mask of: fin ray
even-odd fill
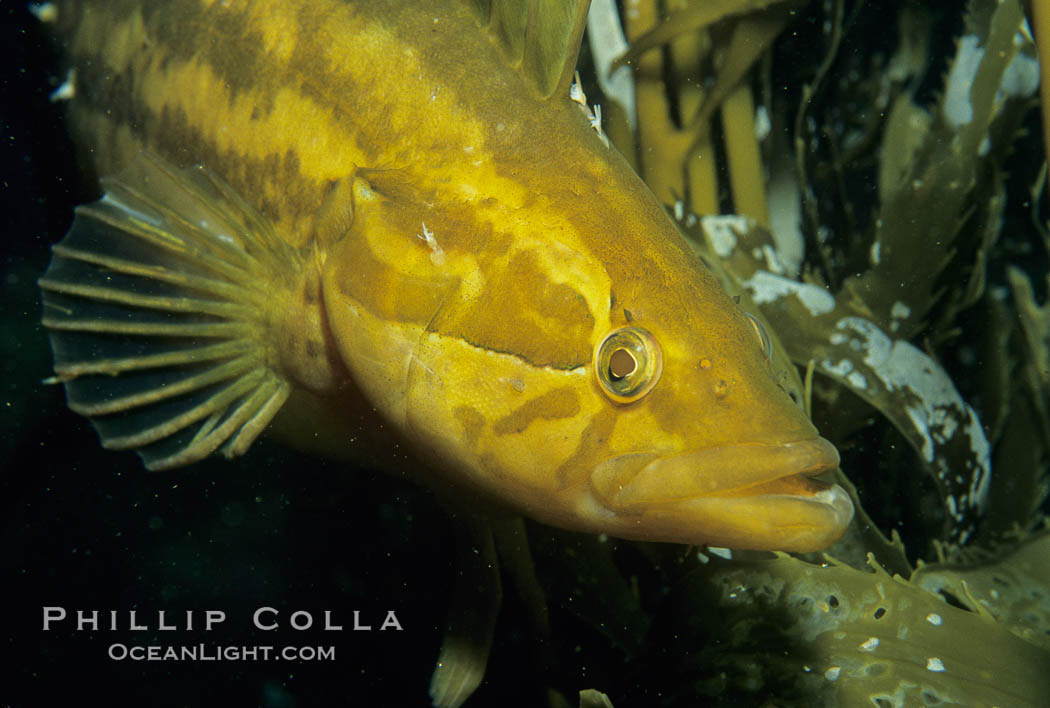
[[[224,453],[228,458],[242,455],[264,430],[266,426],[290,395],[291,388],[288,383],[282,381],[269,397],[257,407],[256,411],[250,419],[246,420],[234,436],[229,439],[224,446]]]
[[[134,254],[141,259],[156,261],[162,252],[167,262],[177,261],[179,268],[195,273],[208,273],[229,281],[250,285],[251,261],[233,238],[224,232],[209,237],[200,227],[178,216],[159,209],[157,214],[147,215],[140,210],[148,207],[140,205],[131,206],[114,198],[107,192],[101,200],[78,207],[77,214],[86,218],[80,230],[68,234],[63,246],[110,256]],[[103,182],[111,187],[117,187],[112,179]],[[172,236],[172,231],[180,231],[180,236]]]
[[[65,362],[55,372],[64,378],[74,378],[88,374],[105,374],[114,376],[127,371],[201,362],[216,359],[225,359],[251,350],[253,344],[236,340],[199,348],[164,351],[138,357],[114,358],[99,358],[76,362]]]
[[[138,449],[166,438],[216,413],[221,413],[261,383],[262,376],[259,372],[253,371],[247,375],[230,382],[207,399],[177,416],[167,418],[152,426],[131,434],[120,436],[115,435],[103,439],[103,446],[109,449]]]
[[[150,469],[165,469],[197,461],[220,449],[229,456],[242,454],[266,427],[290,394],[291,387],[281,371],[268,338],[274,289],[292,286],[304,263],[303,255],[282,240],[269,222],[215,175],[200,167],[179,169],[148,153],[142,153],[121,173],[101,180],[105,193],[101,200],[78,208],[70,232],[54,247],[52,263],[39,282],[54,355],[56,378],[65,384],[70,408],[89,417],[107,449],[135,449]]]
[[[235,440],[245,432],[245,426],[262,413],[269,413],[271,418],[287,398],[290,388],[286,382],[279,381],[274,377],[270,377],[258,386],[235,407],[231,415],[223,422],[218,422],[205,432],[198,436],[188,445],[176,454],[166,457],[147,460],[147,466],[152,470],[161,470],[180,466],[197,461],[211,454],[230,439]],[[264,425],[251,428],[257,431],[248,444],[266,427]],[[237,454],[242,454],[247,448],[246,444]],[[275,406],[271,404],[276,395],[278,400]]]
[[[107,320],[62,320],[44,317],[42,322],[46,328],[54,330],[72,331],[86,331],[109,334],[198,337],[230,338],[244,335],[247,329],[238,323],[221,322],[192,324],[188,323],[168,323],[126,322]]]
[[[82,263],[106,268],[114,273],[149,278],[185,289],[230,298],[239,285],[157,266],[146,265],[130,260],[101,255],[96,253],[67,247],[57,243],[51,251],[69,260],[76,260]]]
[[[177,298],[143,295],[128,290],[53,280],[45,277],[38,280],[38,285],[42,290],[69,295],[144,308],[174,312],[193,312],[217,315],[233,318],[244,317],[246,308],[238,303],[202,300],[190,297]]]

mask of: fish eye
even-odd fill
[[[761,347],[768,361],[772,361],[773,357],[773,345],[772,340],[765,326],[752,314],[745,312],[758,338]]]
[[[628,403],[638,400],[649,392],[659,380],[662,370],[662,356],[660,348],[652,334],[640,327],[625,327],[612,332],[603,339],[595,350],[595,368],[597,377],[605,393],[615,402]]]

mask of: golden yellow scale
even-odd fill
[[[759,325],[736,307],[692,253],[656,199],[568,96],[588,2],[257,0],[100,0],[57,3],[56,30],[76,71],[70,122],[102,179],[104,198],[81,209],[40,284],[59,377],[73,409],[90,417],[107,447],[137,450],[151,469],[175,468],[214,453],[241,454],[267,427],[293,444],[337,457],[403,465],[389,451],[403,441],[417,454],[410,471],[455,504],[521,514],[565,528],[635,539],[796,551],[821,550],[842,534],[854,511],[843,489],[813,478],[838,466],[838,454],[776,382]],[[437,704],[458,705],[481,680],[488,639],[477,651],[447,639],[433,689]],[[491,621],[483,617],[474,624],[491,638]]]

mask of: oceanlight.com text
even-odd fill
[[[277,647],[270,645],[219,645],[202,643],[190,645],[129,645],[115,642],[108,647],[107,654],[110,659],[119,661],[335,661],[335,646],[287,646]]]

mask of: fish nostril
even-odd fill
[[[711,368],[712,365],[710,360],[706,357],[699,360],[699,368],[703,370],[707,370]]]

